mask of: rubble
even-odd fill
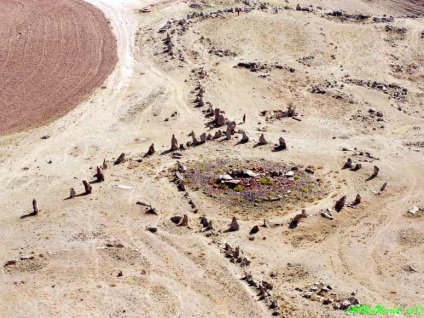
[[[230,258],[230,262],[239,264],[241,267],[245,267],[250,265],[251,263],[250,259],[245,256],[243,256],[243,253],[238,245],[236,248],[231,247],[231,245],[227,243],[225,243],[223,250],[227,258]]]
[[[422,211],[424,211],[424,206],[416,206],[412,207],[412,208],[408,210],[408,214],[409,213],[415,216],[417,212]]]
[[[365,87],[377,90],[389,95],[393,98],[401,102],[406,102],[406,97],[408,93],[408,89],[401,86],[395,83],[385,83],[374,81],[369,81],[349,78],[345,79],[345,83],[347,83]]]
[[[345,297],[341,296],[333,291],[333,289],[330,285],[326,285],[322,283],[315,283],[311,286],[307,287],[303,289],[297,288],[295,289],[301,292],[303,297],[312,301],[318,301],[325,305],[332,305],[333,309],[338,310],[344,310],[348,309],[351,305],[360,305],[359,300],[355,297],[351,296]]]

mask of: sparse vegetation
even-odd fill
[[[259,180],[260,184],[265,185],[272,185],[274,183],[273,180],[263,177],[262,176]]]

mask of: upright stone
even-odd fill
[[[178,143],[177,139],[176,139],[174,134],[172,135],[171,144],[171,151],[179,150],[178,149]]]

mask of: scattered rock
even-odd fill
[[[255,225],[250,231],[249,233],[250,235],[255,234],[259,232],[259,226],[257,225]]]
[[[158,229],[156,228],[158,227],[154,227],[150,226],[145,229],[149,231],[152,233],[156,233]]]

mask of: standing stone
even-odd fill
[[[102,169],[105,170],[109,167],[108,166],[105,158],[102,165]]]
[[[122,153],[115,162],[115,163],[113,164],[118,165],[124,162],[125,160],[125,153]]]
[[[352,159],[350,158],[348,158],[346,163],[344,164],[343,169],[351,169],[353,165]]]
[[[167,44],[168,53],[172,56],[173,54],[173,45],[171,41]]]
[[[280,137],[279,140],[279,145],[275,147],[275,150],[285,150],[287,148],[286,143],[283,137]]]
[[[357,195],[353,203],[353,205],[359,205],[361,203],[361,199],[362,199],[360,195],[361,194],[357,194]]]
[[[196,99],[197,106],[200,107],[204,106],[204,102],[202,96],[200,95],[198,95]]]
[[[266,145],[267,143],[266,138],[265,140],[264,134],[261,134],[260,138],[259,139],[259,143],[257,144],[262,145]]]
[[[225,125],[225,119],[223,115],[221,113],[219,108],[215,108],[214,113],[214,121],[216,125],[217,126],[219,127]]]
[[[217,119],[216,124],[218,127],[222,127],[221,126],[225,125],[225,117],[221,114],[219,114]]]
[[[217,130],[219,131],[216,131],[214,136],[213,139],[217,139],[222,137],[222,134],[221,130]]]
[[[38,204],[36,200],[34,198],[32,202],[33,208],[33,214],[37,214],[39,213]]]
[[[81,182],[83,183],[85,190],[85,194],[87,195],[92,193],[92,186],[85,180]]]
[[[68,198],[75,198],[76,196],[76,192],[73,187],[72,189],[71,187],[70,192],[70,197]]]
[[[147,154],[146,152],[145,157],[147,157],[152,155],[156,152],[155,151],[154,143],[152,143],[149,148]]]
[[[230,225],[230,231],[238,231],[240,227],[235,216],[234,218],[233,216],[232,221]]]
[[[100,167],[97,167],[97,171],[95,176],[97,181],[98,182],[103,182],[105,179],[104,175]]]
[[[172,135],[171,144],[171,151],[179,150],[178,149],[178,143],[177,139],[176,139],[174,134]]]
[[[192,137],[192,145],[195,146],[199,144],[199,141],[196,136],[194,132],[194,131],[191,133]]]
[[[180,226],[188,226],[188,216],[185,214],[184,214],[182,219],[179,225]]]
[[[343,208],[345,206],[346,200],[346,196],[344,196],[336,202],[335,206],[335,210],[338,212],[340,212]]]
[[[355,166],[354,166],[349,170],[353,171],[357,171],[362,168],[362,164],[360,163],[356,163]]]
[[[234,133],[236,125],[237,124],[233,121],[234,122],[228,122],[227,124],[226,135],[226,139],[229,140],[231,139],[231,135]]]
[[[377,166],[374,166],[374,171],[371,177],[371,179],[376,177],[379,173],[379,169],[380,170]]]
[[[214,111],[214,121],[216,122],[218,121],[218,117],[220,114],[220,110],[219,108],[215,108]]]
[[[243,131],[242,133],[242,137],[241,142],[243,143],[247,143],[249,141],[249,137],[247,132]]]
[[[387,182],[385,182],[381,188],[380,191],[381,192],[385,191],[385,190],[387,186]]]
[[[205,134],[207,133],[204,133],[200,135],[200,143],[202,144],[206,142],[207,135]]]

